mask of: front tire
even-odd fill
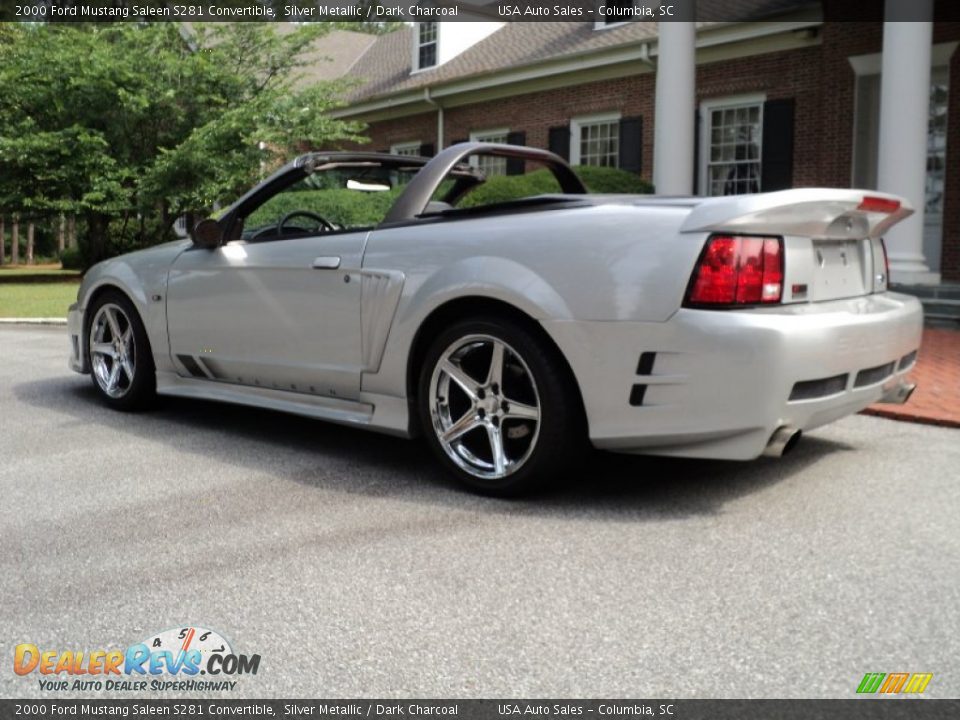
[[[104,402],[116,410],[131,410],[144,408],[152,402],[155,396],[156,378],[152,354],[146,331],[132,302],[120,292],[108,291],[99,296],[93,304],[88,315],[87,338],[88,361],[94,386]]]
[[[468,487],[483,494],[509,496],[526,493],[551,480],[556,481],[575,464],[585,444],[585,429],[579,395],[561,358],[533,329],[512,320],[492,317],[460,321],[441,334],[429,348],[421,373],[418,390],[418,410],[427,441],[442,463]]]

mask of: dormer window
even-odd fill
[[[637,8],[643,6],[638,0],[604,0],[601,18],[594,23],[594,29],[604,29],[608,27],[619,25],[634,19]]]
[[[438,22],[420,22],[418,25],[418,34],[417,69],[420,70],[432,67],[437,64]]]

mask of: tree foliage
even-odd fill
[[[102,25],[0,24],[0,212],[40,216],[63,212],[79,214],[85,222],[84,255],[93,262],[114,251],[164,240],[175,218],[185,212],[205,212],[219,201],[228,201],[259,179],[260,175],[306,147],[331,146],[341,141],[358,139],[359,126],[330,118],[329,111],[338,105],[343,83],[298,83],[298,73],[309,45],[330,28],[330,24],[311,24],[283,34],[270,24],[248,23],[199,25],[115,23]]]

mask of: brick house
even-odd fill
[[[337,116],[366,121],[372,149],[425,155],[464,139],[503,141],[551,149],[577,164],[616,165],[655,181],[655,148],[665,158],[678,146],[690,146],[677,122],[679,136],[655,140],[657,63],[663,49],[657,23],[480,22],[417,23],[378,38],[357,54],[346,75],[360,81]],[[682,162],[691,164],[681,183],[682,192],[706,195],[764,191],[800,186],[877,187],[880,159],[881,74],[885,28],[882,20],[851,22],[831,21],[831,2],[772,1],[751,3],[763,12],[761,22],[698,22],[695,33],[695,97],[684,113],[695,140]],[[908,107],[907,115],[926,117],[926,146],[913,154],[926,157],[926,185],[919,190],[923,210],[922,250],[928,272],[892,272],[900,282],[960,282],[960,51],[960,22],[940,20],[940,8],[955,0],[938,1],[929,50],[929,109]],[[488,173],[522,172],[498,159],[484,159]]]

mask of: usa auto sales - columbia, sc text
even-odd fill
[[[521,17],[525,16],[548,17],[582,17],[586,19],[593,16],[598,16],[606,18],[631,19],[637,19],[674,16],[674,5],[664,5],[656,7],[601,5],[596,10],[573,6],[561,5],[545,6],[498,4],[496,9],[501,17]]]

